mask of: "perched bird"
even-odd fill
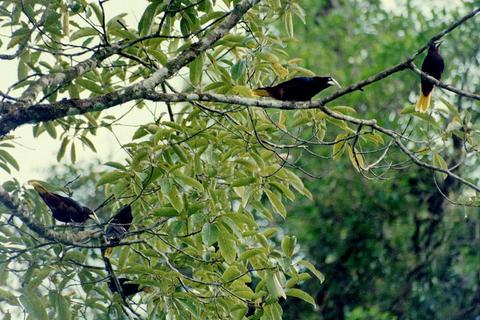
[[[132,213],[130,204],[120,209],[112,218],[107,226],[105,234],[105,239],[108,244],[118,244],[125,235],[129,229],[133,219]],[[109,257],[112,252],[112,247],[105,248],[105,256]]]
[[[440,54],[439,49],[441,42],[437,41],[429,44],[428,52],[422,64],[421,70],[427,74],[439,80],[444,69],[444,59]],[[431,94],[434,86],[435,85],[428,80],[421,77],[421,91],[420,96],[416,104],[415,111],[418,111],[424,113],[426,112],[430,104],[431,98]]]
[[[28,181],[39,194],[51,211],[54,218],[59,221],[67,223],[75,222],[76,223],[82,223],[91,218],[96,218],[96,217],[93,211],[87,207],[83,206],[79,204],[74,200],[68,197],[62,196],[52,192],[49,192],[40,182],[35,180]]]
[[[253,93],[258,96],[265,97],[271,97],[278,100],[289,101],[307,101],[317,94],[321,91],[331,86],[336,85],[340,87],[339,83],[334,79],[330,77],[322,77],[316,76],[314,77],[297,77],[272,87],[264,87],[253,90]]]
[[[140,285],[138,284],[132,283],[128,283],[130,280],[126,278],[118,278],[119,283],[122,288],[123,293],[125,297],[133,295],[139,292],[143,291],[143,289],[140,289]],[[109,288],[112,293],[118,292],[117,288],[114,282],[111,278],[109,279],[108,284]]]

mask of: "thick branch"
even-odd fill
[[[98,67],[102,61],[119,51],[120,51],[121,47],[117,45],[103,49],[102,49],[97,52],[90,58],[77,64],[73,67],[66,71],[57,73],[51,73],[41,77],[30,85],[24,92],[20,98],[24,102],[27,107],[35,102],[37,96],[41,93],[43,89],[49,86],[60,86],[68,83],[82,75]]]

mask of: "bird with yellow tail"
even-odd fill
[[[322,77],[316,76],[314,77],[297,77],[281,83],[275,86],[258,88],[252,91],[255,95],[263,97],[270,97],[278,100],[287,101],[309,101],[310,99],[321,91],[331,86],[336,85],[340,87],[339,83],[331,77],[327,76]]]
[[[105,233],[105,240],[107,244],[111,245],[115,245],[119,243],[125,236],[128,231],[133,220],[131,205],[126,205],[119,210],[111,219],[107,226]],[[104,252],[105,257],[110,257],[113,251],[112,247],[107,247]]]
[[[442,41],[435,41],[430,43],[428,48],[428,52],[422,64],[421,70],[427,74],[433,77],[439,81],[444,70],[444,58],[440,55],[439,48]],[[431,100],[431,96],[434,84],[427,79],[421,78],[421,89],[420,96],[417,102],[415,107],[415,111],[425,113],[429,107]]]
[[[98,221],[98,219],[93,211],[89,208],[85,206],[82,206],[73,199],[48,191],[40,181],[36,180],[30,180],[28,183],[33,186],[52,213],[53,218],[59,221],[67,223],[82,223],[91,218]]]

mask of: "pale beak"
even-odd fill
[[[435,48],[439,48],[441,44],[442,44],[444,40],[442,39],[438,39],[440,40],[437,40],[434,42]]]
[[[341,88],[341,86],[335,79],[331,78],[332,79],[327,82],[328,84],[333,86],[334,85],[339,86],[337,87]]]

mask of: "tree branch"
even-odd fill
[[[4,205],[8,209],[10,214],[18,218],[29,228],[38,234],[44,239],[67,245],[79,246],[83,246],[83,241],[100,237],[104,232],[100,229],[96,229],[72,233],[56,232],[48,229],[40,225],[32,219],[31,215],[28,210],[24,208],[22,204],[18,200],[13,198],[0,186],[0,203]]]
[[[452,86],[446,84],[438,80],[422,71],[412,62],[411,64],[410,62],[410,69],[412,69],[415,73],[419,74],[423,78],[434,84],[439,87],[443,88],[447,90],[455,93],[461,96],[462,96],[478,100],[480,100],[480,95],[478,94],[472,93],[462,90],[456,88]]]

